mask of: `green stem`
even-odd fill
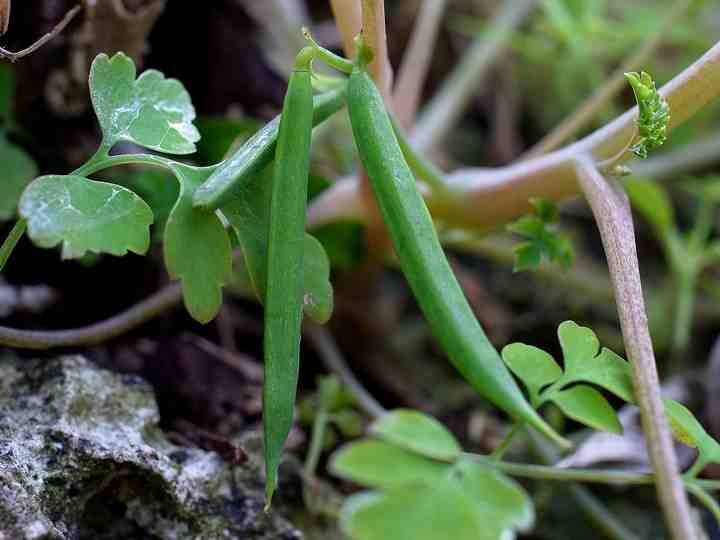
[[[303,28],[303,34],[306,41],[308,41],[314,52],[317,57],[328,65],[342,72],[349,74],[352,72],[353,65],[352,61],[342,57],[321,46],[315,41],[307,28]]]
[[[20,217],[13,227],[0,248],[0,273],[3,271],[4,267],[17,244],[25,232],[27,223],[25,219],[21,218]]]
[[[566,486],[567,490],[571,493],[580,509],[585,512],[588,517],[603,535],[610,540],[641,540],[638,536],[627,528],[605,505],[605,504],[588,489],[581,485],[572,483]]]
[[[522,464],[498,461],[492,457],[474,454],[466,454],[471,458],[482,462],[510,475],[528,479],[572,482],[595,483],[611,485],[638,486],[655,484],[656,480],[654,475],[643,473],[634,473],[616,470],[590,469],[566,469],[549,466],[530,464]],[[683,479],[685,486],[700,486],[707,489],[720,490],[720,481],[714,481]]]
[[[430,186],[434,197],[439,198],[443,196],[449,196],[450,193],[443,173],[431,162],[418,153],[412,146],[405,131],[400,127],[395,117],[391,113],[390,117],[392,122],[393,130],[396,136],[402,152],[408,164],[417,175]]]
[[[329,415],[325,409],[321,409],[317,414],[314,421],[310,445],[303,469],[304,474],[307,478],[314,477],[317,467],[323,448],[323,444],[325,439],[325,435],[329,420]]]
[[[707,243],[709,237],[712,231],[713,223],[713,219],[715,204],[708,200],[702,200],[698,209],[688,243],[689,249],[692,253],[699,253]]]
[[[126,154],[114,156],[100,156],[96,153],[87,163],[75,170],[72,174],[83,176],[87,176],[105,169],[116,166],[135,164],[140,164],[170,169],[173,161],[164,157],[151,154]]]
[[[694,495],[713,515],[720,525],[720,506],[716,500],[706,491],[698,485],[692,484],[687,486],[688,491]]]
[[[523,425],[519,423],[515,423],[505,436],[497,447],[491,455],[492,460],[501,461],[503,457],[511,445],[512,442],[516,436],[520,431],[522,429]]]
[[[691,268],[686,268],[676,275],[677,297],[674,313],[673,334],[672,349],[671,358],[673,367],[680,367],[680,361],[683,354],[686,350],[690,340],[690,334],[693,320],[695,299],[695,291],[697,283],[697,273],[692,262],[687,260],[687,265],[692,266]]]

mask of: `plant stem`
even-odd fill
[[[523,425],[519,423],[515,423],[492,453],[490,458],[497,461],[501,461],[506,452],[510,447],[514,439],[519,432],[523,429]]]
[[[513,31],[523,22],[537,2],[533,0],[510,0],[504,3],[500,12],[488,25],[491,31],[474,39],[469,49],[453,70],[438,92],[422,112],[414,130],[411,134],[411,140],[414,146],[422,151],[431,149],[444,139],[457,122],[465,109],[483,83],[485,75],[496,59]]]
[[[443,174],[433,163],[426,159],[414,149],[410,143],[406,134],[393,115],[390,114],[393,125],[393,129],[403,154],[409,166],[421,179],[427,183],[437,198],[449,195],[449,191]]]
[[[122,334],[135,328],[164,312],[168,309],[177,305],[182,301],[182,290],[180,284],[171,284],[123,312],[108,319],[77,329],[47,331],[33,330],[22,330],[0,326],[0,344],[12,348],[41,350],[62,347],[76,347],[94,345]]]
[[[675,277],[677,294],[674,315],[671,360],[673,367],[680,367],[680,363],[689,343],[693,319],[697,280],[697,273],[694,267],[680,270]],[[692,264],[689,260],[687,264]]]
[[[78,4],[67,12],[61,21],[49,32],[44,35],[29,46],[17,52],[13,52],[0,47],[0,58],[5,58],[14,62],[36,51],[46,43],[61,33],[83,8],[83,4]]]
[[[20,239],[21,239],[26,229],[27,223],[25,219],[19,218],[13,227],[0,248],[0,273],[2,272],[8,260]]]
[[[422,91],[429,69],[438,33],[447,5],[447,0],[432,0],[421,3],[416,21],[399,70],[396,83],[393,92],[394,110],[400,125],[406,128],[412,126],[421,98]]]
[[[555,152],[504,167],[460,169],[447,177],[455,195],[451,204],[439,204],[430,196],[427,202],[435,217],[455,227],[486,229],[496,227],[530,211],[529,197],[540,197],[560,201],[579,194],[578,174],[574,162],[579,155],[588,155],[599,161],[615,156],[626,144],[636,129],[637,108],[633,108],[610,123],[581,140]],[[670,129],[679,126],[720,93],[720,41],[708,52],[665,85],[659,92],[667,99],[671,110]],[[336,183],[311,205],[309,226],[318,226],[328,222],[320,220],[329,217],[338,219],[359,208],[353,198],[359,196],[360,190],[350,179]],[[344,194],[340,201],[336,196],[335,190]],[[322,208],[331,203],[333,208]],[[364,216],[353,215],[356,219]]]
[[[637,51],[618,67],[608,80],[589,97],[569,116],[524,155],[528,158],[544,154],[558,148],[593,120],[603,107],[617,95],[626,85],[624,73],[635,70],[645,62],[662,42],[668,32],[678,19],[687,9],[690,4],[689,0],[677,0],[666,14],[663,20],[657,28],[640,47]]]
[[[314,419],[310,445],[306,458],[303,470],[304,475],[309,478],[315,476],[318,464],[323,448],[323,444],[325,439],[325,435],[329,420],[329,416],[326,410],[322,408],[317,413]]]
[[[611,485],[632,486],[651,485],[657,483],[657,477],[651,474],[627,472],[616,470],[594,469],[569,469],[552,466],[529,464],[522,464],[496,460],[492,457],[475,454],[466,454],[467,456],[513,476],[530,479],[571,482],[593,483]],[[684,484],[688,489],[692,486],[697,486],[708,489],[720,490],[720,481],[700,481],[688,479]]]
[[[720,134],[715,133],[696,140],[680,148],[656,156],[652,156],[645,160],[638,160],[632,163],[633,176],[648,177],[657,181],[675,179],[679,174],[713,165],[720,160]]]
[[[610,540],[639,540],[637,536],[626,527],[624,523],[609,510],[604,503],[600,500],[585,486],[575,483],[569,483],[565,487],[581,510],[596,528]],[[536,454],[539,461],[546,465],[551,465],[557,462],[560,456],[556,449],[531,429],[525,430],[532,451]]]
[[[687,486],[688,491],[694,495],[713,515],[718,523],[720,525],[720,506],[716,500],[701,487],[695,484],[692,484]]]
[[[579,157],[577,164],[577,171],[581,188],[591,208],[598,226],[608,262],[627,354],[633,369],[633,385],[640,410],[651,461],[657,480],[657,487],[660,501],[672,538],[676,540],[690,540],[697,537],[690,517],[688,501],[683,487],[661,397],[659,382],[643,299],[630,205],[624,192],[601,175],[589,157]]]
[[[172,162],[172,160],[159,156],[151,154],[123,154],[121,155],[101,157],[97,158],[94,155],[89,161],[79,168],[75,170],[72,174],[83,176],[87,176],[105,169],[116,166],[139,164],[169,169]]]
[[[351,371],[331,335],[326,328],[310,321],[306,320],[303,324],[304,333],[309,337],[326,367],[331,372],[336,373],[344,385],[353,395],[359,408],[371,417],[378,418],[387,412],[385,408],[366,390]]]

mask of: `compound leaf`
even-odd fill
[[[417,411],[406,409],[397,409],[383,415],[370,426],[370,431],[376,436],[388,442],[412,452],[437,460],[452,461],[458,458],[461,454],[461,448],[454,436],[439,422],[433,418]]]
[[[558,263],[563,269],[568,269],[572,264],[574,256],[572,244],[567,235],[560,231],[557,224],[559,215],[556,205],[550,200],[539,198],[533,198],[529,201],[533,207],[533,212],[520,218],[507,226],[507,230],[528,239],[518,244],[515,248],[514,272],[538,268],[544,256],[551,261]]]
[[[153,213],[146,203],[130,190],[114,184],[94,181],[75,175],[50,175],[37,178],[24,191],[19,204],[20,215],[28,221],[28,233],[33,242],[40,247],[49,248],[62,244],[62,258],[80,258],[88,252],[123,255],[130,251],[143,255],[149,247],[149,227],[153,221]]]
[[[580,385],[553,393],[550,399],[569,417],[595,429],[607,431],[614,433],[622,433],[623,430],[616,413],[600,392],[588,386]]]
[[[194,210],[192,204],[192,196],[196,187],[206,180],[214,168],[197,168],[177,163],[171,167],[181,185],[178,199],[167,220],[164,232],[164,255],[167,268],[172,278],[181,279],[185,306],[193,318],[204,324],[213,319],[222,305],[222,286],[232,278],[232,260],[230,239],[217,214]]]
[[[663,399],[666,414],[669,420],[670,426],[676,439],[686,445],[698,449],[698,460],[704,463],[720,463],[720,444],[713,438],[706,431],[690,410],[678,402],[670,399]]]
[[[412,483],[430,483],[434,480],[446,474],[452,465],[443,462],[430,459],[384,441],[369,439],[347,444],[334,454],[331,464],[331,469],[334,475],[359,484],[365,487],[380,488],[385,488]]]
[[[155,70],[146,70],[136,80],[136,68],[134,62],[125,53],[118,53],[111,57],[100,53],[93,62],[90,74],[90,92],[93,105],[104,135],[104,142],[109,145],[122,140],[132,142],[150,149],[171,154],[189,154],[195,152],[195,144],[200,138],[199,132],[193,124],[195,113],[190,97],[182,84],[174,79],[166,79],[163,74]]]
[[[458,483],[465,494],[476,502],[475,511],[482,516],[481,521],[499,526],[503,530],[517,529],[525,532],[532,526],[535,518],[533,505],[525,492],[520,485],[495,469],[491,468],[467,458],[462,458],[457,462],[453,471],[453,480]]]
[[[548,401],[554,401],[566,415],[597,429],[620,432],[621,428],[615,412],[604,397],[596,390],[588,386],[570,386],[581,381],[597,385],[629,403],[634,403],[631,367],[623,358],[606,348],[600,349],[599,340],[590,328],[580,326],[572,321],[565,321],[557,328],[564,359],[564,372],[550,354],[538,348],[520,343],[508,344],[502,351],[503,360],[524,383],[530,394],[531,402],[537,407]]]
[[[563,372],[551,355],[539,348],[521,343],[513,343],[504,347],[502,351],[502,358],[514,374],[523,381],[530,394],[531,402],[535,403],[539,402],[540,392],[543,387],[556,381],[562,376]]]
[[[565,321],[558,326],[558,336],[563,353],[565,372],[572,373],[589,368],[587,362],[598,354],[599,348],[599,342],[594,332],[589,328],[580,326],[573,321]]]
[[[400,486],[372,496],[362,496],[360,500],[352,497],[341,517],[341,525],[345,533],[354,540],[436,540],[440,537],[456,540],[501,540],[502,530],[492,530],[490,523],[481,524],[473,508],[473,503],[447,481],[435,482],[432,486],[424,485],[416,486],[408,485]]]
[[[526,530],[534,520],[534,512],[527,494],[515,483],[500,473],[478,463],[462,458],[454,465],[447,465],[446,474],[432,477],[421,483],[413,482],[401,485],[395,485],[381,492],[367,492],[351,497],[344,506],[341,515],[341,527],[354,540],[383,540],[390,538],[401,540],[434,540],[440,537],[456,540],[500,540],[514,537],[514,530]]]

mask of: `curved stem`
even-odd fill
[[[610,540],[639,540],[637,536],[627,528],[625,524],[607,508],[603,501],[598,499],[586,486],[575,483],[569,483],[565,487],[574,498],[580,509],[595,526],[599,530]],[[557,462],[559,458],[559,452],[534,431],[527,428],[526,432],[532,452],[537,455],[540,462],[546,465],[550,465]]]
[[[409,166],[422,180],[426,182],[433,192],[433,195],[440,197],[449,195],[449,192],[444,175],[433,163],[426,159],[413,148],[406,134],[394,116],[390,115],[394,131],[403,154]]]
[[[540,480],[591,483],[611,485],[634,486],[651,485],[658,481],[654,475],[643,473],[635,473],[616,470],[594,469],[569,469],[552,466],[529,464],[522,464],[495,460],[491,457],[475,454],[466,454],[469,458],[480,461],[507,474],[519,477]],[[695,486],[700,488],[720,490],[720,481],[702,481],[688,480],[683,484],[689,489]]]
[[[328,412],[323,408],[316,414],[313,425],[310,445],[303,468],[304,475],[309,478],[315,475],[325,441],[325,435],[329,420]]]
[[[305,39],[316,53],[317,57],[328,65],[344,73],[351,73],[353,68],[353,62],[336,54],[329,50],[321,46],[316,42],[307,28],[303,28],[303,35]]]
[[[20,217],[13,227],[0,248],[0,273],[3,271],[4,267],[17,244],[22,237],[26,229],[27,223],[25,219],[21,218]]]
[[[310,339],[328,370],[337,374],[341,381],[353,395],[359,407],[371,417],[378,418],[387,412],[385,408],[366,390],[351,371],[329,332],[324,327],[306,320],[303,324],[303,331]]]
[[[47,331],[35,330],[23,330],[0,326],[0,344],[13,348],[39,350],[63,347],[73,347],[93,345],[125,333],[137,327],[180,303],[182,299],[182,290],[180,284],[171,284],[123,312],[108,319],[77,329]]]
[[[122,155],[98,157],[98,158],[93,157],[85,164],[71,173],[82,176],[87,176],[105,169],[116,166],[125,165],[140,164],[169,169],[173,161],[164,157],[151,154],[122,154]]]
[[[449,225],[466,228],[487,229],[506,223],[530,210],[529,197],[540,197],[561,201],[579,194],[578,175],[574,163],[579,155],[589,155],[599,162],[613,156],[623,149],[635,130],[637,108],[633,108],[610,123],[581,140],[553,153],[500,168],[472,168],[462,169],[447,176],[456,195],[449,204],[441,204],[435,209],[436,201],[430,195],[428,204],[435,217],[444,221]],[[698,60],[660,89],[660,93],[667,99],[671,111],[670,130],[682,124],[720,93],[720,41]],[[329,203],[336,203],[334,191],[357,192],[353,197],[360,197],[360,191],[352,186],[353,180],[337,182],[312,204],[310,214],[323,217],[330,216],[337,220],[344,212],[357,209],[357,202],[346,196],[342,207],[322,208]],[[323,221],[315,221],[312,226],[322,225]]]
[[[517,434],[520,433],[524,426],[519,423],[515,423],[499,444],[491,454],[491,458],[494,460],[500,461],[510,447]]]
[[[720,525],[720,506],[716,500],[701,487],[694,484],[692,484],[687,486],[689,492],[693,494],[713,515]]]
[[[83,4],[78,4],[67,12],[61,21],[50,31],[29,46],[17,52],[13,52],[0,47],[0,58],[5,58],[14,62],[36,51],[46,43],[61,33],[79,13],[83,8]]]
[[[662,42],[667,33],[689,6],[689,0],[676,0],[658,27],[638,49],[624,62],[615,71],[605,83],[588,98],[568,117],[526,153],[528,158],[544,154],[558,148],[591,122],[607,103],[611,100],[624,88],[626,83],[624,74],[629,71],[633,71],[646,61]]]
[[[627,355],[633,369],[633,386],[639,407],[651,461],[657,480],[657,488],[660,501],[672,538],[676,540],[690,540],[697,537],[691,520],[688,502],[684,491],[661,397],[659,381],[643,298],[631,211],[627,197],[618,185],[612,184],[599,173],[595,165],[589,157],[579,157],[576,167],[581,188],[591,208],[598,227],[608,262]]]

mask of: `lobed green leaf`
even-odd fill
[[[549,401],[555,402],[567,416],[596,429],[618,432],[623,431],[616,414],[604,397],[595,388],[575,383],[588,383],[599,386],[630,403],[634,403],[631,368],[627,361],[605,347],[600,351],[599,342],[593,330],[578,325],[571,320],[559,324],[558,335],[564,358],[564,372],[552,356],[538,348],[520,343],[510,344],[503,349],[503,359],[510,368],[523,382],[528,389],[533,405],[538,406]]]
[[[367,439],[361,441],[348,444],[335,453],[332,459],[330,468],[334,475],[367,487],[387,489],[399,485],[432,483],[440,477],[447,475],[452,465],[441,461],[437,461],[390,443],[378,440]]]
[[[523,381],[529,392],[532,404],[539,404],[541,390],[546,386],[553,383],[563,375],[563,371],[551,355],[539,348],[521,343],[513,343],[504,347],[502,351],[502,358],[514,374]]]
[[[453,435],[439,422],[433,418],[417,411],[406,409],[398,409],[387,413],[374,422],[370,427],[370,432],[381,439],[412,452],[430,458],[446,461],[453,461],[461,455],[461,447]]]
[[[558,229],[557,223],[559,216],[558,209],[552,201],[540,198],[533,198],[529,201],[533,207],[533,213],[522,217],[507,226],[507,230],[524,237],[529,240],[519,243],[515,248],[514,272],[536,269],[540,265],[543,257],[558,264],[564,269],[568,269],[572,264],[574,256],[573,248],[569,238]]]
[[[622,433],[623,430],[616,413],[600,392],[588,386],[580,385],[553,393],[550,399],[569,417],[595,429],[615,433]]]
[[[424,481],[393,485],[382,492],[365,492],[350,498],[344,506],[341,515],[341,527],[354,540],[384,540],[388,538],[399,540],[435,540],[440,537],[456,540],[500,540],[514,537],[515,530],[525,530],[531,526],[534,520],[534,512],[529,497],[517,484],[498,472],[468,459],[461,459],[454,465],[444,465],[446,469],[443,474],[429,476]]]
[[[131,191],[118,185],[94,181],[75,175],[50,175],[37,178],[24,191],[19,204],[19,213],[28,222],[28,233],[33,242],[40,247],[49,248],[62,245],[62,258],[80,258],[88,252],[123,255],[130,251],[143,255],[149,247],[149,227],[153,221],[153,213],[146,203]]]
[[[192,199],[194,191],[212,172],[215,168],[199,168],[177,163],[171,167],[180,184],[179,196],[167,220],[164,231],[164,255],[166,267],[173,278],[181,280],[185,306],[192,317],[199,322],[205,324],[214,318],[222,304],[222,288],[232,277],[232,259],[230,239],[222,223],[216,214],[193,210]]]
[[[102,130],[105,144],[109,146],[122,140],[134,143],[153,150],[173,154],[189,154],[195,152],[195,144],[201,136],[193,124],[195,112],[189,95],[181,83],[174,79],[166,79],[163,74],[155,70],[146,70],[136,80],[136,68],[133,60],[123,53],[118,53],[111,57],[100,53],[93,62],[90,74],[90,91],[92,102]]]

